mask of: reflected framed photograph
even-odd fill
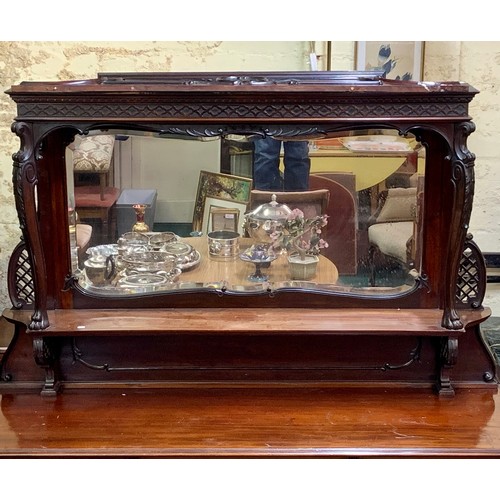
[[[238,210],[239,216],[237,224],[238,232],[242,232],[240,227],[243,222],[243,217],[246,211],[252,188],[252,179],[250,178],[204,171],[200,171],[200,175],[194,209],[193,220],[193,231],[201,232],[206,235],[208,229],[212,224],[210,217],[210,209],[213,208]]]
[[[223,230],[235,231],[242,235],[242,225],[244,220],[244,216],[247,209],[247,204],[234,201],[207,196],[205,199],[201,232],[205,235],[212,231]]]
[[[371,70],[376,70],[383,71],[383,78],[402,80],[420,81],[423,77],[423,66],[424,42],[418,41],[360,41],[356,43],[356,70],[362,71]]]
[[[240,233],[239,229],[240,219],[240,211],[235,208],[231,208],[211,207],[209,217],[209,229],[206,231],[231,231]]]

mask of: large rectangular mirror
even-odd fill
[[[420,272],[425,155],[425,148],[412,136],[402,137],[394,130],[366,129],[291,140],[249,134],[206,137],[172,136],[115,129],[77,137],[66,150],[73,271],[84,291],[105,295],[144,294],[192,288],[224,288],[238,293],[289,287],[374,295],[399,294],[411,289]],[[265,141],[271,141],[276,168],[265,177],[258,170]],[[301,180],[293,172],[293,162],[305,161]],[[299,149],[305,158],[292,158]]]

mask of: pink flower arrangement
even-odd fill
[[[288,216],[281,233],[272,233],[273,245],[274,248],[281,247],[292,253],[295,252],[299,253],[302,259],[307,255],[319,255],[322,248],[328,248],[328,243],[321,238],[322,228],[326,226],[328,219],[328,215],[322,215],[307,219],[302,210],[295,208]]]

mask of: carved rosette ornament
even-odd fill
[[[451,180],[453,201],[451,210],[450,231],[447,248],[446,271],[446,278],[444,300],[444,310],[442,325],[446,328],[455,330],[461,329],[463,325],[456,309],[456,291],[458,272],[466,237],[468,231],[474,192],[474,169],[475,155],[468,150],[466,143],[468,137],[475,129],[475,125],[471,122],[464,122],[457,125],[451,158]]]

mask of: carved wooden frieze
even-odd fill
[[[195,104],[182,102],[159,103],[143,102],[133,99],[118,103],[108,102],[83,101],[79,103],[51,102],[41,103],[20,103],[18,108],[20,116],[26,120],[55,119],[59,118],[121,120],[190,120],[211,118],[221,120],[235,119],[248,120],[286,119],[290,120],[305,119],[365,119],[391,116],[395,118],[443,117],[452,118],[462,118],[467,116],[468,102],[456,102],[438,107],[436,101],[424,102],[419,98],[418,102],[391,103],[380,101],[361,103],[353,101],[341,102],[332,102],[328,100],[311,103],[302,103],[299,95],[296,102],[281,104],[271,102],[262,104],[239,102],[225,104],[201,102]]]

